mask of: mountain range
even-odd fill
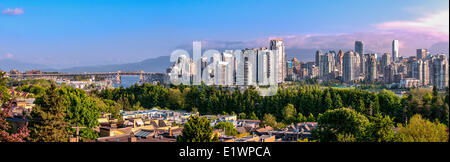
[[[62,69],[56,69],[49,67],[45,65],[28,63],[23,62],[11,59],[0,59],[0,70],[8,71],[12,69],[16,69],[22,71],[28,70],[37,69],[44,71],[53,72],[81,73],[88,72],[105,72],[126,71],[138,71],[155,72],[164,73],[169,66],[174,65],[169,60],[170,56],[159,56],[161,57],[147,59],[139,62],[122,64],[101,65],[93,66],[86,66],[74,67]],[[315,53],[317,49],[303,49],[287,48],[286,51],[286,59],[290,60],[294,57],[302,61],[306,62],[310,61],[314,61]],[[449,50],[449,46],[448,42],[442,42],[433,45],[428,49],[432,54],[441,53],[445,53],[448,57]],[[329,50],[322,49],[323,52],[327,52]],[[346,51],[350,49],[342,49]]]

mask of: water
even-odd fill
[[[140,79],[139,81],[139,76],[121,76],[121,82],[120,84],[114,83],[113,86],[115,87],[119,87],[123,86],[125,88],[129,87],[137,83],[139,83]]]

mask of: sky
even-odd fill
[[[228,0],[150,0],[146,1],[136,0],[0,0],[0,59],[13,59],[36,64],[43,64],[56,68],[64,68],[76,66],[99,65],[135,62],[160,56],[168,56],[173,51],[180,48],[190,50],[193,41],[202,41],[206,48],[238,48],[268,46],[268,40],[272,38],[284,38],[287,48],[341,49],[352,49],[356,40],[363,40],[368,51],[390,52],[392,39],[398,39],[400,43],[400,55],[406,56],[413,55],[416,48],[428,48],[436,43],[449,41],[449,0],[338,0]]]

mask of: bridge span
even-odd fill
[[[29,74],[25,73],[8,74],[9,77],[12,78],[20,80],[25,79],[54,79],[52,80],[61,79],[77,79],[81,78],[86,79],[91,79],[96,80],[94,79],[107,80],[113,80],[117,82],[121,82],[121,76],[139,76],[140,81],[143,82],[151,82],[156,81],[165,82],[166,76],[168,76],[164,73],[149,72],[139,71],[141,72],[126,71],[118,71],[116,72],[103,72],[81,73],[58,73],[46,72]]]

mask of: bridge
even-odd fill
[[[139,76],[140,81],[143,82],[150,82],[157,81],[164,82],[166,78],[166,74],[164,73],[146,72],[142,71],[138,72],[126,72],[118,71],[116,72],[104,72],[82,73],[49,73],[43,72],[45,73],[31,74],[23,73],[11,74],[7,75],[11,78],[12,78],[20,80],[25,79],[50,79],[54,80],[59,79],[73,79],[80,78],[91,79],[96,80],[94,79],[99,78],[103,80],[113,80],[120,83],[121,81],[121,76]]]

